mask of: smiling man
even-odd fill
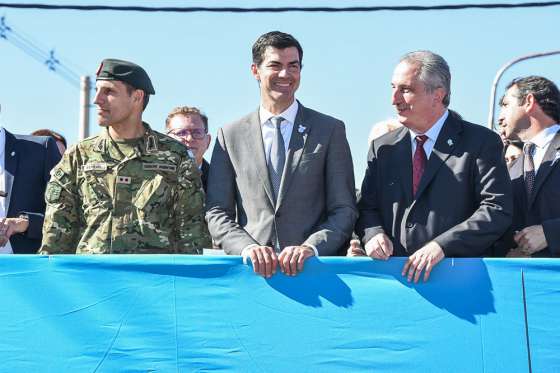
[[[131,62],[114,59],[104,59],[97,73],[95,104],[97,108],[98,120],[103,129],[100,135],[83,140],[66,152],[58,166],[54,168],[45,195],[47,206],[40,253],[48,254],[63,253],[102,254],[131,253],[196,253],[212,244],[203,218],[204,194],[201,187],[200,174],[193,159],[189,157],[184,146],[171,138],[152,130],[148,124],[142,121],[142,114],[148,103],[150,94],[155,94],[151,81],[143,68]]]
[[[208,185],[206,218],[214,241],[229,254],[241,255],[251,260],[255,272],[266,277],[273,276],[278,266],[286,275],[294,275],[301,271],[307,258],[317,255],[333,255],[349,239],[357,214],[355,204],[353,166],[343,122],[305,107],[294,98],[300,83],[303,51],[298,41],[291,35],[276,31],[262,35],[253,46],[253,63],[250,70],[260,86],[260,105],[257,110],[219,130],[213,152]]]
[[[442,57],[429,51],[418,51],[405,55],[395,69],[392,79],[392,102],[402,127],[373,141],[370,148],[367,167],[358,204],[360,215],[356,228],[365,250],[354,247],[349,248],[348,255],[368,255],[376,259],[386,260],[391,256],[407,256],[408,260],[401,273],[409,280],[417,282],[423,273],[424,281],[428,280],[432,269],[445,257],[470,257],[483,255],[510,225],[512,212],[511,187],[502,153],[502,144],[498,135],[485,128],[465,121],[457,114],[449,110],[451,77],[448,65]]]

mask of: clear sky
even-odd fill
[[[145,67],[152,80],[156,91],[143,117],[154,129],[162,130],[167,112],[177,105],[198,106],[209,115],[212,144],[218,128],[257,108],[259,101],[258,85],[250,73],[251,47],[259,35],[272,30],[279,30],[293,34],[302,44],[304,51],[302,79],[297,96],[303,105],[344,120],[353,156],[357,186],[361,183],[366,164],[367,137],[372,124],[395,115],[390,100],[390,82],[392,71],[400,56],[412,50],[428,49],[442,55],[449,63],[452,75],[451,108],[461,113],[466,120],[486,125],[491,84],[498,69],[513,58],[526,54],[560,49],[560,6],[546,8],[415,12],[337,13],[299,13],[261,14],[94,12],[0,9],[0,15],[6,16],[7,24],[46,50],[55,49],[57,57],[80,74],[93,76],[102,58],[109,57],[131,60]],[[25,134],[39,128],[50,128],[62,132],[72,144],[78,140],[79,90],[7,41],[0,39],[0,123],[11,132]],[[50,4],[173,6],[327,6],[434,5],[466,3],[490,3],[490,1],[410,1],[403,3],[389,0],[377,1],[136,1],[37,1]],[[514,77],[532,74],[543,75],[560,84],[560,55],[523,62],[509,70],[503,78],[498,92],[502,94],[504,85]],[[93,108],[90,134],[99,132]]]

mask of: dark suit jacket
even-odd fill
[[[510,225],[512,210],[511,187],[502,153],[502,144],[498,135],[483,127],[463,121],[456,113],[450,111],[438,137],[421,180],[416,197],[412,197],[412,140],[408,129],[404,127],[384,135],[372,143],[368,158],[368,166],[362,186],[361,195],[358,205],[360,216],[355,230],[364,244],[375,235],[381,232],[386,233],[393,241],[395,256],[408,256],[433,239],[442,247],[446,256],[479,256],[485,253]]]
[[[29,226],[26,232],[14,235],[9,239],[14,253],[36,253],[41,243],[45,206],[44,192],[50,177],[50,171],[59,161],[61,157],[55,141],[52,137],[18,135],[14,135],[6,130],[5,159],[5,174],[7,217],[16,217],[25,212],[29,217]]]
[[[210,165],[204,158],[201,167],[201,179],[204,191],[207,192],[208,177],[210,168]]]
[[[496,246],[495,256],[505,256],[508,250],[517,246],[513,238],[514,232],[533,225],[542,225],[549,246],[533,255],[535,257],[560,257],[560,132],[557,132],[550,144],[536,175],[534,191],[529,199],[527,195],[523,175],[524,154],[523,154],[511,164],[509,171],[513,186],[514,200],[514,208],[513,223],[508,231]]]
[[[350,237],[357,215],[355,204],[353,167],[349,146],[346,138],[344,125],[341,121],[304,107],[300,104],[289,144],[282,183],[280,187],[278,203],[276,208],[265,158],[258,110],[219,130],[213,152],[208,183],[206,220],[213,238],[228,254],[240,254],[245,247],[251,244],[272,245],[277,236],[281,248],[292,245],[309,244],[315,246],[321,255],[333,255]]]

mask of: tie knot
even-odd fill
[[[532,156],[534,152],[535,146],[535,144],[530,142],[526,142],[523,147],[523,151],[525,155]]]
[[[418,145],[419,146],[423,146],[424,143],[428,140],[428,136],[424,135],[420,135],[416,136],[416,141]]]
[[[270,120],[272,124],[273,124],[275,128],[279,129],[281,125],[281,124],[284,119],[283,117],[278,116],[276,117],[272,117]]]

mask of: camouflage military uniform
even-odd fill
[[[66,253],[97,254],[124,253],[198,253],[204,247],[211,247],[211,241],[203,217],[204,194],[201,187],[200,174],[195,163],[188,155],[185,147],[169,137],[151,130],[145,123],[146,133],[143,138],[118,142],[111,138],[106,128],[101,135],[86,139],[68,151],[61,162],[53,170],[45,195],[47,206],[40,254]]]

